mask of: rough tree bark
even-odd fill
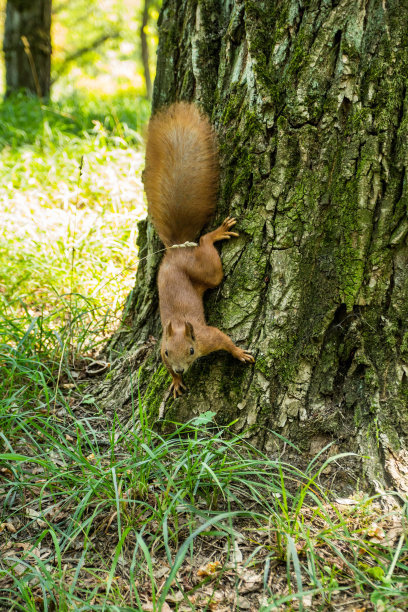
[[[185,377],[190,392],[176,402],[168,397],[164,416],[181,420],[210,409],[216,412],[219,423],[235,422],[237,431],[249,430],[255,443],[272,453],[278,442],[271,429],[299,445],[305,460],[332,440],[337,451],[353,451],[365,455],[354,475],[363,473],[366,483],[381,483],[407,490],[408,380],[408,301],[407,202],[408,104],[406,84],[408,65],[408,3],[392,0],[164,0],[159,23],[160,39],[153,105],[155,109],[176,99],[195,100],[211,117],[219,138],[222,174],[216,224],[228,214],[237,217],[240,237],[220,247],[226,278],[205,300],[209,321],[256,354],[256,365],[247,368],[222,352],[200,360]],[[160,362],[158,345],[151,339],[160,337],[156,284],[160,244],[148,222],[141,223],[139,237],[141,259],[135,285],[127,305],[126,324],[110,343],[111,356],[120,355],[99,390],[100,400],[107,410],[130,405],[139,366],[138,384],[145,408],[157,417],[170,380]]]
[[[51,41],[50,33],[51,21],[51,0],[7,0],[5,28],[3,45],[6,67],[6,94],[22,89],[30,91],[40,97],[49,97],[50,87]]]

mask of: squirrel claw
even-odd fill
[[[223,222],[222,224],[222,228],[227,230],[235,225],[237,221],[236,220],[236,219],[231,217],[227,217]]]
[[[183,384],[181,380],[179,381],[173,381],[170,386],[170,391],[173,391],[173,395],[174,399],[175,399],[183,394],[187,387]]]
[[[236,347],[236,351],[234,355],[236,358],[245,363],[254,363],[255,359],[251,353],[247,350]]]
[[[217,240],[223,240],[228,239],[228,240],[232,237],[238,237],[239,235],[238,233],[234,232],[225,232],[219,236]]]

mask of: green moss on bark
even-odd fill
[[[372,458],[364,464],[370,478],[384,478],[382,460],[390,448],[403,449],[407,443],[408,310],[407,191],[408,128],[406,82],[408,46],[400,2],[340,3],[258,0],[224,3],[202,0],[191,3],[168,0],[163,4],[160,56],[155,92],[155,105],[182,97],[196,100],[212,118],[220,144],[221,177],[220,200],[211,228],[228,213],[237,217],[240,237],[219,246],[226,276],[220,287],[206,294],[205,306],[209,321],[231,335],[235,342],[254,351],[257,364],[245,367],[222,352],[201,359],[186,376],[189,394],[166,405],[166,417],[184,421],[204,410],[214,410],[220,423],[236,420],[237,431],[249,429],[258,444],[271,445],[265,429],[277,430],[308,452],[311,440],[336,438],[340,449],[356,451]],[[129,340],[146,341],[150,333],[159,339],[155,277],[157,261],[142,264],[129,308],[134,326]],[[156,416],[169,381],[155,350],[142,372],[141,383],[149,412]],[[154,253],[153,237],[145,230],[149,253]],[[201,28],[197,29],[197,16],[201,11]]]

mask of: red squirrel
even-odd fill
[[[163,330],[161,349],[162,360],[172,376],[171,389],[175,398],[186,389],[181,376],[197,358],[219,350],[226,350],[242,362],[254,362],[254,358],[249,351],[237,347],[229,337],[218,329],[206,324],[203,305],[203,295],[206,289],[218,286],[223,278],[222,264],[218,253],[214,246],[215,242],[239,235],[230,229],[237,223],[234,218],[227,217],[219,228],[202,236],[196,246],[184,246],[195,239],[215,209],[219,177],[219,165],[215,137],[208,119],[192,103],[178,102],[152,117],[148,128],[144,182],[148,203],[148,212],[156,231],[167,249],[159,269],[158,282],[160,313]]]

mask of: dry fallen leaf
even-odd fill
[[[304,607],[309,608],[312,606],[312,595],[308,594],[303,596],[302,600]]]
[[[249,610],[251,609],[251,605],[249,600],[247,598],[239,597],[238,604],[239,605],[238,609],[241,610]]]
[[[259,586],[262,582],[262,575],[250,570],[245,570],[241,575],[240,573],[240,578],[242,582],[242,586],[240,588],[240,593],[248,593],[253,591],[258,590]]]
[[[18,575],[18,576],[22,576],[27,569],[26,565],[17,562],[15,558],[4,557],[3,561],[6,565],[11,567],[14,573]]]
[[[215,562],[210,562],[203,566],[198,569],[197,574],[200,577],[211,577],[216,575],[222,564],[218,561],[213,561]]]
[[[156,580],[157,580],[169,574],[170,570],[171,569],[167,566],[163,566],[153,572],[153,574]]]
[[[10,477],[14,476],[13,475],[12,471],[9,469],[5,467],[1,467],[3,468],[0,468],[0,474],[4,474]]]
[[[142,611],[145,612],[156,612],[157,610],[157,606],[153,606],[153,603],[149,602],[142,604]],[[172,612],[172,610],[169,605],[165,602],[164,602],[161,608],[161,612]]]
[[[381,542],[385,537],[385,533],[382,527],[380,526],[376,523],[372,523],[372,524],[368,530],[367,533],[370,537],[370,541],[375,542]]]
[[[35,520],[39,527],[43,528],[47,527],[47,523],[41,518],[39,517],[44,517],[45,512],[41,512],[31,508],[27,508],[25,509],[26,515]]]
[[[177,604],[183,601],[184,597],[182,592],[180,591],[176,591],[172,593],[169,593],[167,596],[168,601],[172,603]]]
[[[336,497],[335,502],[341,505],[357,505],[359,502],[357,500],[350,498],[337,498]]]
[[[235,540],[232,547],[227,543],[224,547],[224,551],[230,555],[229,557],[229,561],[228,566],[234,566],[243,562],[243,556],[238,544],[239,543]]]
[[[0,533],[5,529],[10,532],[12,533],[16,533],[16,529],[12,523],[10,522],[0,523]]]
[[[388,531],[385,538],[387,546],[393,546],[401,534],[402,532],[402,527],[400,526],[401,527],[396,527],[389,530]]]

